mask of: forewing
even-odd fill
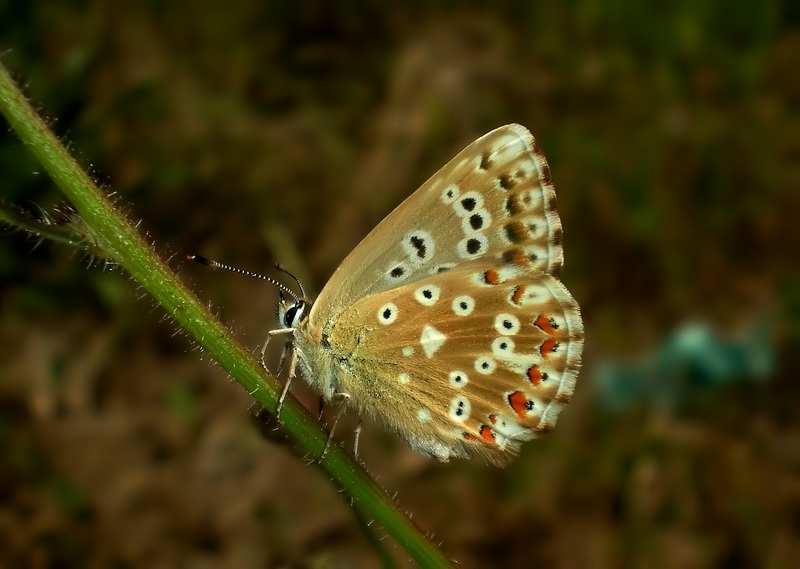
[[[494,462],[503,463],[516,452],[520,443],[552,428],[562,407],[571,399],[580,363],[583,341],[583,326],[577,303],[560,281],[529,264],[491,263],[481,260],[364,298],[345,310],[331,331],[329,344],[351,371],[339,385],[341,391],[354,394],[351,400],[361,415],[377,419],[406,439],[416,450],[445,459],[480,454]]]
[[[561,226],[555,207],[555,197],[547,164],[529,131],[519,124],[502,126],[478,139],[462,151],[392,212],[360,243],[340,265],[318,298],[312,313],[312,320],[327,321],[358,299],[414,282],[461,263],[488,256],[527,264],[544,273],[555,274],[562,265]],[[325,311],[325,317],[314,316],[320,311]]]

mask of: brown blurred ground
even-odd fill
[[[586,367],[575,396],[551,438],[527,445],[521,458],[503,472],[477,463],[438,464],[416,455],[386,434],[367,428],[362,454],[377,477],[463,567],[800,567],[800,350],[800,165],[800,10],[792,2],[604,3],[577,1],[444,9],[417,2],[381,10],[372,3],[285,4],[281,9],[244,1],[186,6],[176,3],[0,4],[0,47],[9,66],[75,153],[120,200],[181,274],[255,350],[272,324],[275,293],[257,282],[180,263],[184,253],[195,252],[265,272],[278,259],[318,290],[345,254],[389,211],[464,145],[495,126],[515,121],[530,127],[550,161],[565,232],[565,281],[582,305],[587,327]],[[379,567],[344,500],[321,473],[257,433],[247,395],[203,356],[123,274],[87,266],[72,250],[46,243],[36,248],[19,233],[0,239],[0,567]],[[686,322],[701,322],[724,340],[745,335],[767,360],[766,374],[730,373],[709,383],[681,371],[644,372]],[[3,200],[31,209],[52,208],[60,194],[11,132],[0,136]],[[613,406],[593,382],[599,370],[631,364],[627,381],[669,392],[665,399],[647,393]],[[385,540],[402,567],[406,556]]]

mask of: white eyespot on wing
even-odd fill
[[[394,303],[388,302],[381,306],[378,310],[377,314],[378,320],[381,324],[386,325],[390,325],[394,323],[397,319],[398,315],[398,308]]]
[[[461,240],[457,245],[456,250],[458,256],[465,259],[470,258],[475,258],[485,253],[488,249],[488,240],[486,236],[481,234],[477,234]]]
[[[516,177],[521,180],[526,180],[534,176],[538,176],[538,173],[536,171],[534,162],[530,161],[519,162],[516,166]]]
[[[401,373],[397,376],[397,380],[402,384],[408,384],[410,381],[410,376],[406,373]]]
[[[474,211],[483,209],[483,197],[477,192],[473,191],[469,191],[460,196],[457,200],[452,203],[456,214],[461,217],[468,216]]]
[[[435,241],[429,232],[420,229],[416,229],[406,234],[402,240],[401,244],[408,257],[411,264],[416,267],[430,260],[433,256],[435,252]]]
[[[483,356],[476,359],[474,364],[475,370],[484,375],[488,375],[495,371],[497,365],[496,361],[492,358],[485,356]]]
[[[419,408],[417,412],[417,418],[420,423],[427,423],[431,421],[432,417],[431,411],[426,408]]]
[[[442,192],[440,198],[444,204],[449,205],[453,203],[458,199],[461,194],[460,190],[456,184],[449,184]]]
[[[462,216],[462,229],[466,235],[470,235],[483,232],[490,227],[492,220],[491,216],[487,210],[483,208],[479,208],[468,215]]]
[[[471,403],[465,396],[456,396],[451,401],[449,409],[449,416],[455,421],[460,423],[469,418],[471,411]]]
[[[518,284],[510,292],[508,299],[509,304],[516,306],[537,305],[545,304],[550,299],[552,295],[546,287],[532,284]]]
[[[404,346],[401,351],[401,352],[403,356],[408,358],[412,357],[415,351],[415,350],[413,346]]]
[[[506,357],[513,354],[515,345],[514,341],[511,338],[503,336],[505,337],[499,337],[494,340],[492,344],[492,350],[494,355],[501,357]]]
[[[417,289],[414,293],[415,299],[421,304],[425,306],[432,306],[439,300],[441,293],[441,289],[438,285],[428,284]]]
[[[506,313],[501,313],[496,316],[494,325],[497,332],[502,335],[514,335],[518,333],[520,329],[520,321],[516,316]]]
[[[391,264],[386,270],[385,275],[386,280],[393,283],[399,283],[406,279],[410,272],[410,268],[406,262],[399,261]]]
[[[551,261],[547,248],[534,245],[523,247],[524,254],[530,261],[530,267],[540,270],[546,270],[546,269]]]
[[[471,314],[475,307],[475,300],[470,296],[464,294],[453,299],[451,307],[456,316],[467,316]]]
[[[420,343],[427,357],[432,358],[437,351],[443,346],[446,340],[446,336],[441,332],[435,328],[427,324],[423,329],[420,338]]]
[[[522,220],[522,222],[528,230],[528,234],[531,239],[536,240],[545,237],[547,230],[547,223],[543,220],[537,217],[528,217]]]
[[[515,194],[515,201],[518,205],[520,211],[542,210],[544,206],[543,197],[540,191],[529,189],[527,190],[520,191]]]
[[[465,386],[469,381],[467,374],[462,371],[458,370],[454,370],[449,373],[449,381],[452,386],[457,388],[461,388]]]

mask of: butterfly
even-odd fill
[[[495,129],[469,145],[378,224],[342,262],[312,304],[304,295],[281,296],[277,310],[281,328],[270,332],[270,337],[289,334],[291,365],[281,404],[298,366],[304,379],[328,402],[335,401],[395,433],[417,452],[443,461],[478,456],[501,466],[519,452],[520,444],[552,429],[562,408],[570,401],[580,366],[584,332],[579,306],[557,276],[563,262],[562,231],[547,163],[527,128],[513,124]]]

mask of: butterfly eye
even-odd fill
[[[306,304],[304,301],[300,300],[286,310],[283,320],[283,324],[288,328],[294,328],[298,325],[304,314]]]

